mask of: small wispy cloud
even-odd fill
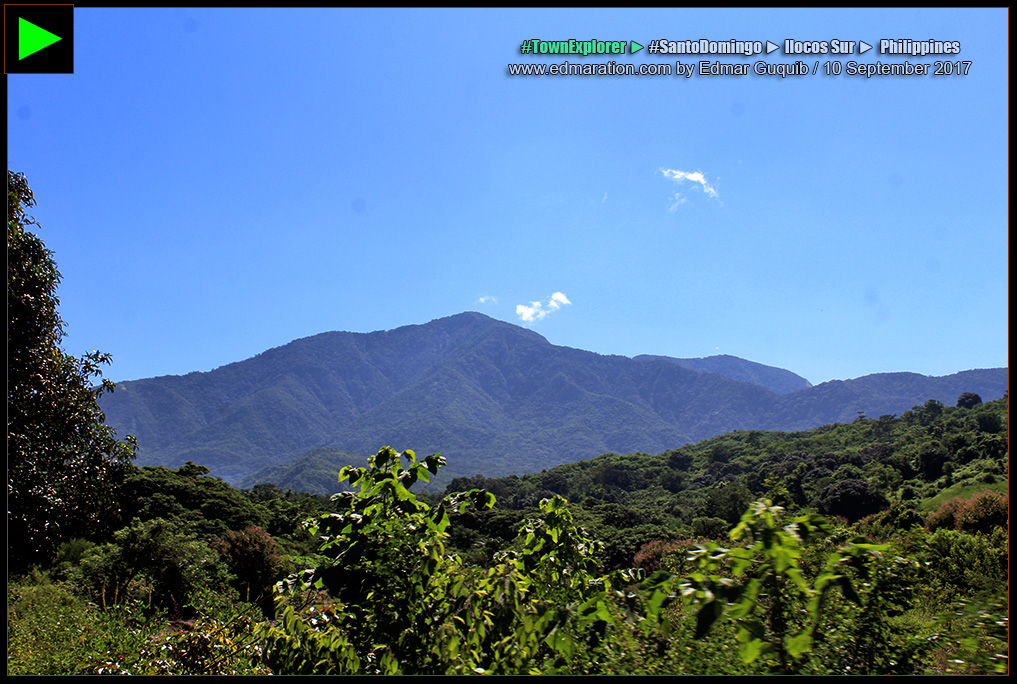
[[[698,185],[699,189],[709,197],[715,199],[719,199],[719,194],[716,189],[708,182],[704,174],[699,171],[693,172],[689,172],[673,169],[660,168],[660,171],[665,177],[670,179],[680,186],[687,181]],[[675,192],[674,198],[674,202],[671,207],[672,211],[687,201],[687,197],[680,192]]]
[[[528,305],[520,304],[516,306],[516,313],[522,321],[527,323],[534,322],[541,320],[550,314],[558,310],[564,305],[571,305],[571,303],[564,293],[560,292],[554,292],[546,302],[533,301]]]
[[[478,302],[480,304],[486,304],[488,303],[497,304],[497,299],[493,296],[484,295],[479,297]]]

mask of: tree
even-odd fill
[[[826,487],[821,496],[819,503],[820,512],[827,515],[840,516],[847,518],[852,523],[872,514],[877,513],[889,507],[889,501],[877,491],[873,491],[866,481],[859,479],[844,479],[835,482]]]
[[[211,546],[219,552],[227,562],[228,567],[235,577],[234,586],[238,591],[242,600],[250,602],[260,602],[267,615],[271,615],[272,603],[271,585],[284,573],[285,562],[280,554],[278,544],[268,533],[258,527],[250,526],[241,531],[227,531],[222,538],[213,542]]]
[[[969,392],[963,392],[958,398],[956,406],[961,408],[965,408],[969,409],[974,407],[983,403],[981,397],[977,393]]]
[[[103,607],[137,600],[147,603],[149,607],[166,609],[173,618],[191,619],[197,610],[194,604],[203,590],[221,595],[228,589],[229,573],[223,558],[206,543],[183,531],[176,523],[157,518],[149,521],[134,520],[131,525],[116,532],[112,542],[92,549],[82,558],[79,584],[89,590],[94,600]]]
[[[8,559],[10,568],[18,570],[45,559],[59,541],[107,532],[116,509],[115,492],[136,452],[132,437],[119,442],[112,428],[104,424],[105,417],[97,402],[98,396],[114,387],[107,379],[97,386],[91,380],[101,377],[100,365],[111,362],[110,355],[94,352],[77,359],[59,348],[64,334],[55,291],[61,279],[51,252],[38,236],[25,229],[36,222],[24,212],[36,202],[23,174],[8,172],[8,381],[7,386],[8,444]]]

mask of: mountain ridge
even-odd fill
[[[478,473],[493,475],[527,472],[608,452],[658,452],[736,429],[800,429],[854,419],[858,413],[899,413],[931,397],[952,403],[963,390],[1001,396],[1007,385],[1007,369],[990,369],[947,381],[914,374],[877,374],[856,380],[836,381],[780,394],[761,384],[685,367],[670,357],[631,358],[557,346],[535,332],[472,311],[419,324],[369,333],[329,332],[303,338],[210,371],[124,382],[100,401],[110,423],[122,434],[133,434],[139,439],[139,463],[176,467],[188,460],[211,467],[213,474],[235,482],[263,468],[288,462],[311,449],[329,448],[366,455],[385,444],[429,452],[440,451],[450,460],[445,478]],[[795,374],[734,357],[723,357],[712,366],[743,376],[746,369],[783,381],[808,382]]]

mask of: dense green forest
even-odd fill
[[[352,491],[329,498],[261,485],[238,491],[198,466],[133,468],[118,487],[119,519],[113,532],[65,539],[46,560],[11,578],[8,589],[8,652],[10,673],[318,673],[391,672],[766,673],[986,673],[1006,671],[1008,647],[1008,398],[986,403],[966,395],[955,408],[931,401],[898,417],[865,418],[800,433],[736,432],[660,454],[611,454],[521,477],[456,479],[444,494],[413,494],[412,486],[439,471],[443,459],[381,450],[366,467],[342,472]]]
[[[444,457],[382,448],[360,468],[346,466],[334,474],[346,490],[330,498],[264,483],[238,490],[191,461],[178,468],[133,465],[135,445],[106,426],[97,399],[112,386],[99,380],[107,355],[69,356],[58,347],[63,334],[55,293],[60,274],[24,210],[35,202],[23,176],[8,172],[8,674],[463,674],[562,673],[597,674],[979,674],[1008,672],[1008,396],[990,402],[965,391],[951,407],[932,399],[905,412],[798,432],[739,431],[657,454],[609,454],[523,476],[454,478],[443,493],[422,490],[445,467]]]

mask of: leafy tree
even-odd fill
[[[261,601],[264,596],[269,596],[266,607],[271,607],[272,601],[270,587],[283,573],[285,563],[280,555],[278,546],[274,539],[264,530],[252,526],[240,531],[229,531],[220,539],[212,543],[212,547],[220,552],[226,560],[230,571],[235,575],[234,587],[240,592],[241,599],[245,601]]]
[[[723,482],[708,491],[705,514],[711,517],[721,518],[731,525],[737,523],[745,509],[752,502],[752,494],[746,486],[741,481]]]
[[[846,518],[853,523],[869,515],[876,513],[889,507],[889,503],[885,497],[872,489],[866,481],[859,479],[845,479],[833,483],[824,490],[819,507],[821,512],[828,515],[841,516]]]
[[[78,358],[65,353],[59,346],[64,335],[63,322],[58,314],[56,290],[60,276],[50,250],[27,227],[36,223],[24,210],[36,203],[23,174],[8,173],[8,386],[8,529],[9,563],[15,571],[46,559],[58,542],[75,537],[92,536],[109,530],[116,510],[115,492],[136,452],[133,439],[118,441],[112,428],[104,424],[105,417],[96,401],[102,392],[114,389],[110,380],[95,386],[92,379],[101,377],[100,365],[110,363],[111,356],[96,351]]]
[[[919,422],[923,425],[929,425],[937,419],[943,414],[944,405],[940,401],[933,399],[928,399],[922,406],[915,409],[919,415]]]
[[[976,416],[976,420],[980,431],[985,433],[996,434],[1002,430],[1002,421],[998,415],[990,413],[981,413]]]
[[[84,557],[75,577],[76,583],[87,591],[96,602],[103,607],[139,600],[148,604],[149,608],[165,609],[172,617],[189,618],[195,614],[194,600],[206,589],[221,595],[228,587],[227,569],[220,556],[205,543],[182,531],[175,523],[160,519],[135,521],[132,525],[117,532],[113,542],[91,549]]]
[[[969,392],[964,392],[958,398],[956,406],[962,408],[972,408],[975,406],[982,404],[982,399],[977,393]]]
[[[918,458],[918,464],[921,472],[927,481],[933,481],[940,477],[943,473],[943,467],[947,460],[948,455],[945,450],[940,444],[933,442],[928,442],[922,446]]]
[[[258,506],[240,491],[232,488],[229,484],[216,478],[207,476],[208,468],[189,461],[175,471],[158,465],[132,469],[122,485],[123,498],[122,508],[125,519],[149,520],[158,517],[180,524],[183,529],[209,541],[221,537],[229,530],[238,531],[250,526],[264,528],[269,513],[264,506]]]

